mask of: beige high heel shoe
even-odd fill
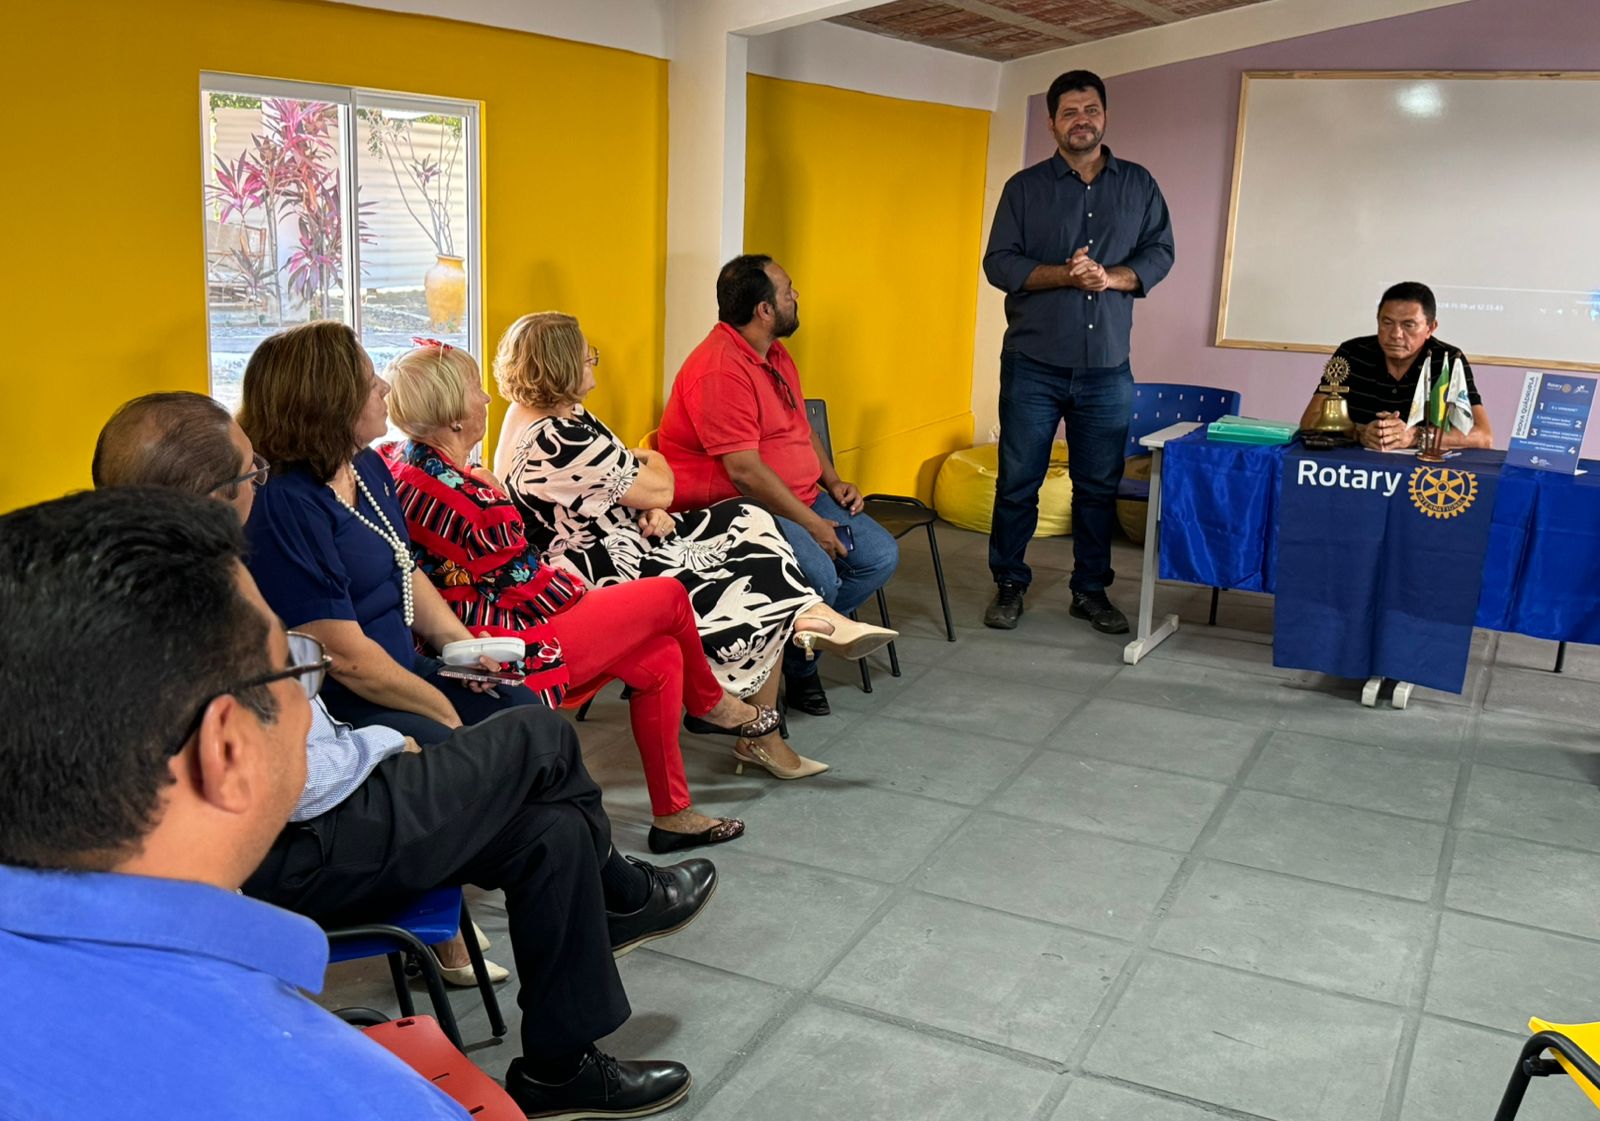
[[[833,628],[831,632],[804,631],[796,630],[793,641],[805,651],[807,660],[813,660],[818,648],[851,660],[857,660],[887,645],[900,636],[898,631],[849,619],[825,604],[819,604],[800,615],[797,621],[809,619],[824,622]]]
[[[793,780],[813,776],[830,770],[830,764],[800,756],[799,766],[792,768],[786,768],[776,763],[760,744],[752,741],[740,740],[732,750],[736,761],[735,775],[743,775],[746,764],[759,765],[776,778],[784,780]],[[739,746],[744,746],[751,753],[747,756],[740,753]]]

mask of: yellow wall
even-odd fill
[[[665,242],[667,63],[644,56],[474,25],[303,0],[166,0],[154,5],[115,0],[54,0],[8,9],[10,113],[7,119],[7,171],[0,179],[0,212],[8,220],[3,276],[7,339],[0,356],[0,511],[87,485],[94,437],[116,404],[141,393],[165,389],[208,390],[199,73],[208,70],[479,100],[483,108],[485,306],[488,349],[517,314],[555,307],[577,314],[606,360],[592,406],[620,432],[643,432],[660,412]]]
[[[972,360],[989,113],[753,76],[749,80],[745,243],[748,251],[770,253],[789,271],[800,296],[801,328],[790,342],[809,396],[827,398],[835,455],[842,475],[870,491],[915,494],[930,501],[934,474],[947,452],[972,444]]]

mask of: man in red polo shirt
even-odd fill
[[[767,255],[744,255],[725,264],[717,280],[720,321],[688,357],[677,375],[658,433],[658,445],[675,474],[674,509],[696,508],[743,494],[764,504],[776,517],[809,582],[836,610],[849,615],[890,578],[899,561],[898,547],[890,534],[863,513],[863,497],[854,485],[841,479],[809,424],[798,369],[782,341],[798,328],[797,294],[787,273]],[[819,716],[830,711],[815,665],[791,646],[784,657],[788,706]]]

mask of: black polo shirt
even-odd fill
[[[1463,366],[1469,400],[1473,407],[1482,404],[1469,363],[1459,349],[1431,337],[1414,358],[1405,375],[1396,380],[1388,371],[1386,357],[1375,334],[1347,340],[1338,347],[1334,356],[1348,359],[1351,374],[1345,384],[1350,388],[1346,398],[1349,415],[1356,424],[1370,424],[1379,412],[1397,413],[1402,419],[1408,417],[1424,360],[1432,356],[1431,373],[1436,378],[1446,355],[1457,355]]]

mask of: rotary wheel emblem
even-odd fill
[[[1417,467],[1412,474],[1409,485],[1410,496],[1417,509],[1431,518],[1451,518],[1463,512],[1471,506],[1477,494],[1476,475],[1470,472],[1441,468]]]

